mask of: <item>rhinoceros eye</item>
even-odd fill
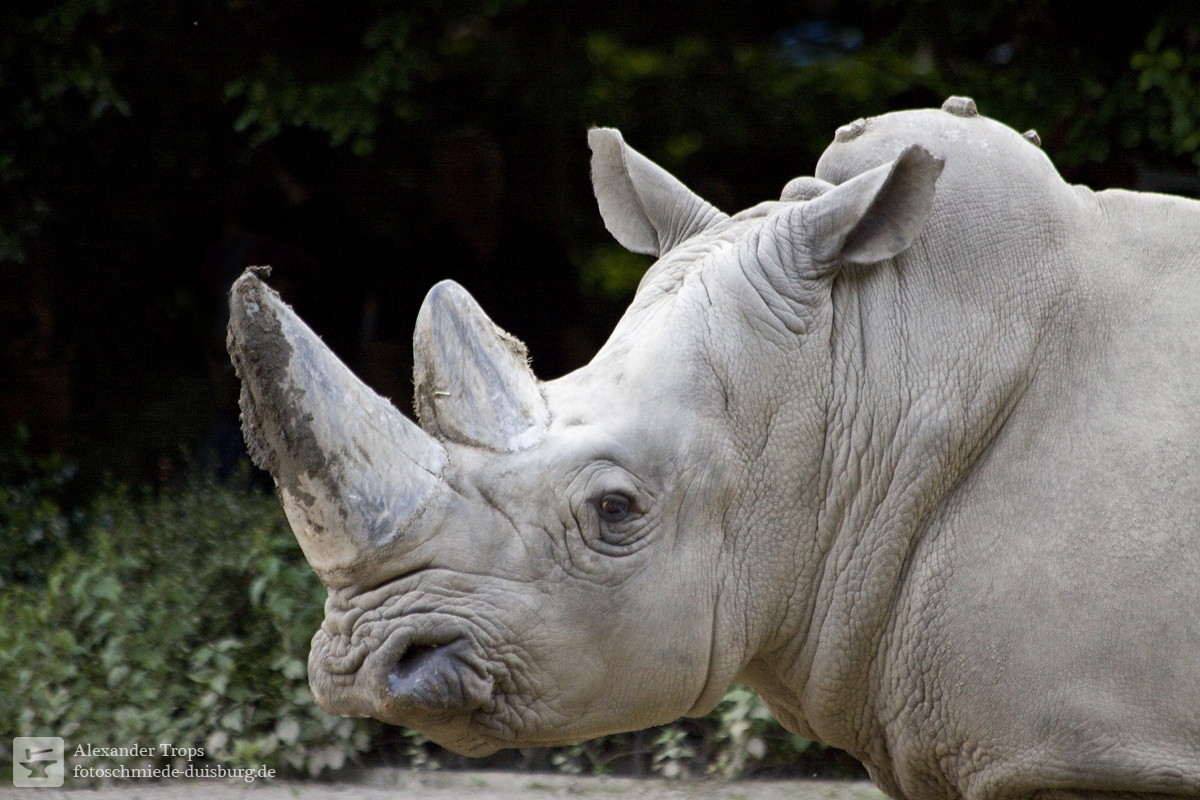
[[[630,501],[624,496],[617,494],[607,494],[601,498],[597,504],[598,511],[603,520],[610,523],[618,523],[627,518],[630,512]]]

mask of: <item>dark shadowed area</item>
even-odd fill
[[[594,124],[620,127],[629,141],[727,212],[776,196],[790,178],[810,172],[838,124],[905,106],[938,106],[949,93],[974,95],[984,113],[1019,129],[1035,128],[1067,178],[1093,184],[1195,193],[1197,20],[1187,4],[1135,6],[1097,17],[1083,3],[830,0],[726,6],[719,3],[551,3],[528,0],[398,3],[166,2],[74,1],[5,4],[0,136],[0,327],[0,431],[7,439],[24,422],[38,451],[68,452],[94,481],[105,474],[136,480],[166,480],[197,464],[229,473],[238,453],[232,373],[222,347],[226,291],[245,265],[272,265],[272,283],[360,375],[407,411],[411,398],[411,331],[425,291],[442,277],[462,282],[498,323],[528,343],[539,378],[560,375],[589,359],[627,302],[645,263],[618,250],[601,225],[588,184],[585,130]]]

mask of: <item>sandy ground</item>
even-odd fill
[[[181,800],[188,797],[209,800],[531,800],[558,798],[594,798],[598,800],[783,800],[885,800],[885,796],[868,783],[823,781],[710,781],[688,782],[656,779],[601,778],[485,772],[416,772],[404,770],[380,769],[365,771],[355,782],[331,784],[262,780],[253,783],[179,779],[160,782],[124,780],[96,789],[66,787],[59,789],[38,788],[34,789],[0,788],[0,798],[21,798],[25,800]]]

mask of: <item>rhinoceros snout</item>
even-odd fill
[[[413,644],[408,647],[393,667],[387,677],[387,692],[393,702],[400,706],[420,711],[472,711],[484,705],[492,695],[492,680],[470,664],[470,646],[467,640],[459,638],[447,644]]]

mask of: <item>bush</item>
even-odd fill
[[[304,560],[275,499],[201,482],[134,500],[126,490],[106,491],[90,508],[89,547],[83,552],[70,551],[48,572],[44,586],[9,586],[0,597],[0,725],[6,725],[0,737],[43,735],[64,736],[70,754],[78,743],[115,747],[169,743],[180,748],[203,748],[206,758],[229,765],[289,767],[316,775],[327,767],[336,769],[369,745],[372,723],[332,717],[316,708],[306,682],[308,639],[321,621],[324,590]]]
[[[29,453],[30,434],[24,426],[17,426],[15,439],[0,450],[0,588],[15,583],[37,583],[73,542],[79,519],[64,511],[66,492],[76,472],[76,466],[58,454],[36,457]]]

